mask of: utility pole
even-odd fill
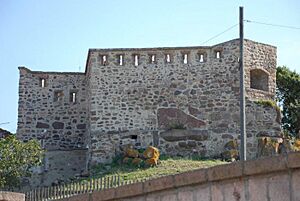
[[[241,139],[240,148],[240,160],[245,161],[246,161],[246,137],[247,139],[246,132],[246,123],[245,118],[246,120],[245,107],[245,95],[244,76],[244,60],[243,62],[244,54],[243,50],[244,44],[244,30],[243,7],[239,7],[239,33],[240,39],[239,37],[240,45],[240,55],[239,59],[240,79],[240,128],[241,132],[240,141]]]

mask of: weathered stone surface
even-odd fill
[[[219,155],[223,151],[224,145],[229,139],[238,139],[239,133],[239,67],[235,57],[239,52],[239,40],[232,40],[209,47],[130,49],[90,49],[85,73],[57,73],[32,71],[24,67],[20,67],[20,73],[18,129],[17,133],[18,137],[24,140],[43,137],[45,148],[66,150],[89,146],[92,163],[109,162],[123,145],[130,144],[140,148],[145,148],[150,145],[156,145],[164,155],[172,153],[186,155],[194,154],[206,157]],[[244,48],[246,98],[247,132],[248,140],[252,147],[248,149],[249,158],[255,157],[257,150],[257,134],[263,131],[268,131],[269,136],[280,136],[280,124],[276,122],[277,112],[271,108],[265,108],[253,103],[253,99],[274,99],[275,91],[276,61],[276,47],[251,41],[245,39]],[[165,130],[180,127],[190,130],[207,130],[203,133],[174,136],[164,134]],[[251,74],[259,77],[261,72],[268,76],[268,84],[264,78],[255,82]],[[64,128],[55,130],[52,126],[53,122],[60,122],[64,124]],[[40,79],[46,79],[46,87],[40,87]],[[73,92],[77,92],[75,104],[70,98]],[[134,65],[133,55],[138,55],[138,65]],[[57,101],[54,95],[58,92],[63,95]],[[149,62],[151,54],[155,54],[155,62]],[[182,58],[186,54],[188,58],[188,64],[184,63]],[[123,62],[120,66],[119,55],[122,55]],[[199,57],[200,52],[204,58],[200,63]],[[253,86],[258,86],[265,90],[254,89]],[[37,127],[37,121],[48,125],[41,125]],[[221,54],[221,58],[216,58],[217,51]],[[165,62],[168,55],[170,62]],[[106,62],[102,61],[105,54]]]
[[[77,127],[77,129],[86,129],[86,124],[79,124],[75,127]]]
[[[63,129],[64,127],[64,123],[60,122],[54,122],[52,125],[53,128],[56,129]]]
[[[40,122],[37,122],[36,127],[37,128],[49,128],[49,124],[44,123]]]
[[[207,124],[205,124],[205,122],[191,115],[187,114],[180,110],[176,108],[159,108],[158,111],[158,124],[159,128],[171,128],[175,126],[173,125],[179,125],[181,124],[188,128],[200,128]]]
[[[208,131],[206,130],[193,130],[177,129],[174,129],[164,132],[161,133],[161,137],[167,141],[171,141],[169,142],[176,141],[191,140],[200,141],[204,141],[208,139]]]

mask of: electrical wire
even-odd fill
[[[249,20],[243,20],[246,22],[250,23],[254,23],[264,25],[278,27],[284,28],[295,29],[300,30],[300,27],[290,26],[284,25],[274,24],[262,22],[255,21]]]
[[[239,24],[236,24],[228,28],[222,32],[210,38],[202,43],[200,44],[202,45],[216,38],[221,35],[234,28]]]

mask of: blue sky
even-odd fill
[[[48,71],[84,71],[88,48],[149,47],[180,46],[193,46],[202,45],[204,41],[238,23],[238,12],[239,6],[244,6],[244,13],[245,19],[262,22],[300,27],[300,0],[294,0],[213,0],[209,1],[195,0],[153,0],[149,1],[133,0],[115,0],[111,1],[97,0],[9,0],[0,0],[0,90],[1,94],[0,103],[0,127],[15,132],[17,125],[18,84],[19,76],[17,66],[25,66],[33,70]],[[245,23],[245,37],[257,41],[274,45],[278,47],[278,65],[285,65],[300,73],[300,30],[268,26],[251,23]],[[211,45],[238,37],[238,27],[237,27],[208,42],[204,45]],[[5,122],[11,122],[8,124],[1,124]]]

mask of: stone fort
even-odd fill
[[[51,169],[51,160],[62,156],[69,166],[85,162],[90,165],[109,162],[119,152],[121,147],[130,144],[141,148],[151,145],[158,147],[163,154],[174,155],[197,155],[203,157],[211,157],[220,155],[226,142],[233,139],[239,139],[240,128],[239,123],[240,116],[239,101],[239,40],[235,39],[212,46],[148,48],[100,49],[89,49],[84,73],[74,72],[50,72],[32,71],[25,67],[20,67],[18,122],[17,136],[24,141],[34,138],[39,140],[44,148],[48,151],[48,158],[45,164],[45,169]],[[281,131],[280,124],[280,118],[274,108],[260,105],[254,102],[259,99],[274,99],[275,94],[276,64],[276,47],[248,40],[244,40],[244,52],[246,103],[247,153],[248,157],[255,158],[257,150],[257,138],[261,136],[279,136]],[[58,155],[50,155],[58,152],[64,154]],[[62,167],[67,165],[60,163]]]

